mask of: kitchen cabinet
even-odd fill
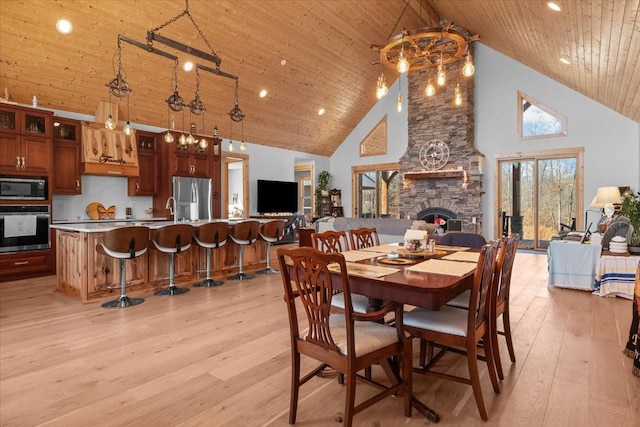
[[[2,277],[0,277],[0,281],[4,281],[17,280],[32,277],[44,276],[48,275],[55,274],[55,248],[50,249],[35,251],[8,253],[0,254],[0,271],[2,271]]]
[[[55,118],[53,128],[53,156],[52,187],[53,194],[59,194],[74,195],[82,193],[81,182],[81,123],[76,120]]]
[[[196,145],[187,145],[183,146],[179,144],[175,144],[174,151],[173,175],[204,177],[210,177],[211,173],[210,166],[210,147],[205,148],[203,149]]]
[[[138,151],[138,156],[139,176],[135,177],[129,177],[128,182],[128,196],[156,196],[158,193],[158,158],[157,141],[161,140],[156,138],[156,134],[142,131],[136,131],[136,139]]]
[[[5,173],[25,175],[48,175],[51,169],[52,156],[51,135],[52,112],[43,111],[34,109],[10,105],[0,104],[0,173]]]

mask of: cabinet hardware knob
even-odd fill
[[[21,164],[20,158],[18,155],[16,158],[16,167],[19,168],[20,168]]]
[[[76,180],[76,189],[80,189],[80,181],[78,180]]]

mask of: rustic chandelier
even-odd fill
[[[427,27],[410,30],[403,28],[401,32],[395,36],[390,35],[385,45],[371,45],[372,49],[379,52],[379,59],[372,61],[372,65],[378,65],[379,71],[376,88],[376,96],[379,100],[388,93],[388,89],[382,65],[393,67],[401,74],[427,68],[436,69],[435,79],[438,86],[445,86],[447,78],[445,66],[465,57],[465,63],[462,69],[462,75],[466,77],[474,76],[475,68],[470,51],[470,44],[479,40],[479,35],[469,36],[465,30],[454,25],[452,21],[439,20],[439,27]],[[433,96],[437,92],[431,74],[425,87],[425,96]],[[462,102],[462,97],[458,84],[455,91],[454,103],[459,106]],[[410,3],[408,0],[391,33],[395,30]],[[397,103],[401,104],[401,95],[399,94]]]
[[[123,35],[118,35],[117,48],[114,60],[117,64],[115,72],[116,76],[106,84],[109,90],[109,96],[120,98],[127,97],[127,103],[130,94],[133,90],[126,80],[122,65],[122,41],[149,52],[174,61],[171,92],[166,100],[169,122],[167,132],[164,137],[165,142],[173,144],[174,138],[170,131],[174,129],[175,120],[171,121],[170,112],[183,112],[183,125],[182,133],[178,140],[180,145],[189,145],[198,144],[202,148],[206,148],[209,142],[204,138],[198,140],[193,135],[196,131],[196,123],[191,120],[191,115],[202,116],[202,134],[206,134],[204,116],[207,107],[200,97],[200,70],[206,71],[216,75],[235,80],[235,95],[233,108],[227,113],[232,121],[242,122],[246,116],[239,107],[238,94],[238,76],[220,70],[221,59],[212,48],[209,42],[195,21],[189,10],[189,0],[185,0],[185,8],[181,13],[159,26],[147,31],[146,43],[141,42]],[[196,84],[194,97],[192,101],[186,102],[179,93],[178,84],[178,73],[179,59],[176,55],[157,48],[153,45],[154,41],[204,61],[210,62],[213,66],[200,64],[195,65]],[[210,52],[205,52],[159,34],[158,31],[182,18],[183,16],[187,16]],[[189,136],[185,136],[184,117],[185,107],[189,112],[190,122],[187,131]],[[116,128],[110,115],[104,126],[110,129]],[[217,127],[214,127],[213,137],[218,138]],[[128,116],[127,127],[131,130]]]

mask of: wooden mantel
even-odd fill
[[[464,170],[442,170],[440,171],[430,171],[408,172],[404,173],[404,179],[432,179],[455,178],[464,178]]]

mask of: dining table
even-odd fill
[[[434,251],[409,252],[399,245],[390,245],[386,244],[359,250],[342,252],[345,258],[351,293],[369,296],[369,311],[373,311],[382,306],[384,300],[434,310],[438,310],[450,300],[472,287],[474,275],[480,250],[466,247],[450,246],[436,246]],[[436,423],[440,420],[439,414],[412,395],[412,406],[426,417],[430,421]],[[397,365],[392,372],[387,372],[388,377],[392,375],[399,381]],[[331,271],[338,277],[338,269],[329,267]],[[335,279],[334,284],[340,290],[340,281]]]

